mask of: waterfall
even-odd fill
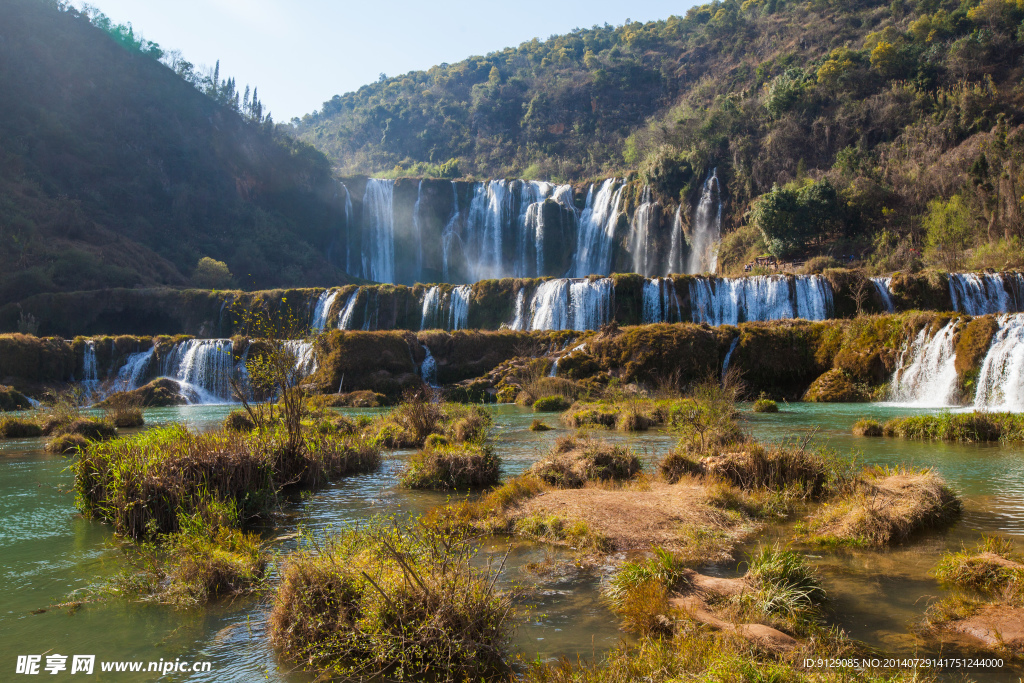
[[[376,288],[371,288],[366,297],[362,330],[369,331],[378,329],[379,311],[379,292]],[[372,303],[372,311],[371,308],[371,301]]]
[[[548,377],[557,377],[557,371],[559,362],[559,358],[556,357],[553,362],[552,367],[549,373]]]
[[[449,295],[449,304],[448,329],[453,330],[465,329],[468,321],[468,313],[472,289],[471,285],[460,285],[453,288]]]
[[[996,313],[1019,312],[1022,308],[1022,303],[1017,295],[1024,284],[1024,274],[1016,273],[1006,273],[1005,277],[1011,279],[1008,284],[1004,279],[1004,274],[996,273],[948,273],[949,288],[954,310],[974,316]],[[1007,283],[1014,291],[1014,296],[1008,290]]]
[[[591,330],[599,328],[611,320],[614,288],[611,278],[592,280],[573,280],[562,278],[544,281],[534,293],[530,305],[529,321],[524,316],[523,306],[517,298],[515,319],[512,325],[513,329],[528,330]],[[521,290],[520,294],[525,302],[525,293]]]
[[[680,204],[674,216],[671,232],[670,253],[665,269],[665,275],[685,272],[683,261],[682,248],[684,240],[682,230],[682,218],[681,216],[682,204]]]
[[[351,295],[339,314],[338,330],[351,330],[352,318],[356,304],[362,287],[358,287]]]
[[[163,363],[162,375],[173,378],[182,385],[182,393],[193,403],[223,403],[232,401],[230,382],[236,367],[232,356],[232,343],[230,339],[220,339],[204,340],[194,339],[175,344]]]
[[[891,295],[891,277],[872,277],[871,280],[877,290],[883,306],[888,313],[895,313],[895,307]]]
[[[423,233],[422,226],[419,214],[422,195],[423,181],[424,180],[420,179],[417,190],[417,197],[412,211],[413,231],[417,244],[416,253],[416,282],[422,280],[423,268]]]
[[[512,330],[522,331],[526,330],[527,321],[525,319],[525,302],[526,292],[524,287],[518,290],[516,297],[513,320],[510,326]]]
[[[897,370],[890,385],[890,399],[898,403],[924,407],[942,407],[951,405],[956,390],[957,380],[954,338],[959,320],[953,320],[933,335],[929,333],[931,329],[926,325],[904,349],[900,356]]]
[[[713,273],[717,272],[718,248],[721,236],[721,217],[722,207],[720,187],[715,167],[705,182],[701,198],[696,210],[693,224],[692,243],[687,272],[693,274],[706,272]]]
[[[507,180],[492,180],[486,183],[478,183],[471,201],[467,221],[466,235],[473,262],[470,266],[470,272],[473,278],[477,280],[501,276],[503,272],[503,228],[508,222],[511,211]]]
[[[460,216],[459,201],[456,185],[453,181],[451,185],[452,189],[453,206],[452,213],[447,222],[442,234],[442,273],[444,282],[449,282],[449,264],[451,256],[450,253],[453,243],[457,240],[461,254],[465,255],[462,241],[457,231],[458,224]]]
[[[653,278],[645,281],[643,288],[643,323],[678,322],[682,320],[681,309],[672,279],[667,278]]]
[[[326,320],[329,313],[338,294],[338,290],[327,289],[318,298],[312,317],[311,329],[316,332],[322,332],[326,325]]]
[[[722,380],[724,383],[732,355],[739,342],[739,335],[733,339],[727,352],[724,358],[721,376]]]
[[[118,389],[124,391],[137,389],[140,385],[148,370],[156,349],[155,346],[147,351],[129,354],[124,366],[119,369],[117,376]]]
[[[577,236],[577,244],[572,271],[574,277],[585,277],[592,274],[609,274],[611,270],[615,232],[624,184],[619,185],[616,179],[612,178],[604,181],[595,194],[595,186],[591,185],[587,198],[585,208],[580,218]]]
[[[690,285],[691,310],[692,320],[713,325],[734,324],[744,321],[763,321],[798,317],[811,320],[822,320],[829,316],[832,306],[832,292],[827,280],[817,275],[786,276],[775,275],[740,278],[695,278]]]
[[[350,273],[354,273],[354,268],[358,268],[358,264],[353,262],[353,255],[355,251],[353,248],[352,239],[354,232],[352,222],[352,214],[353,210],[350,192],[344,183],[338,182],[345,194],[345,205],[344,203],[346,237],[345,242],[345,272]]]
[[[90,393],[97,391],[99,384],[97,360],[94,340],[90,340],[85,342],[85,348],[83,354],[83,379],[82,384],[86,389]]]
[[[381,283],[393,283],[395,262],[393,208],[393,200],[394,180],[371,179],[367,180],[363,203],[362,277]]]
[[[421,312],[421,330],[432,329],[445,329],[452,330],[465,329],[467,324],[469,304],[473,288],[469,285],[460,285],[452,288],[448,294],[444,294],[439,286],[434,286],[427,289],[423,296]]]
[[[652,202],[650,188],[645,185],[640,205],[635,209],[630,228],[629,243],[629,248],[632,258],[632,271],[645,277],[652,275],[654,270],[653,256],[650,249],[650,225],[655,214],[656,203]]]
[[[980,410],[1024,412],[1024,314],[1000,316],[998,330],[992,341],[979,374],[973,407]]]
[[[301,340],[288,340],[283,343],[283,347],[295,358],[295,370],[298,378],[304,378],[314,373],[318,368],[313,343]]]
[[[425,357],[420,366],[420,374],[424,383],[433,388],[439,388],[437,381],[437,367],[436,360],[432,355],[428,346],[424,344],[420,344],[425,353]]]

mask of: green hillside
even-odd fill
[[[72,9],[39,0],[6,0],[0,4],[0,302],[14,301],[39,292],[147,285],[183,285],[192,281],[200,257],[226,262],[233,279],[221,272],[199,273],[198,284],[274,287],[284,283],[335,284],[345,279],[324,257],[341,221],[328,161],[312,148],[277,131],[262,115],[247,116],[203,93],[155,58],[147,47],[119,42]]]
[[[877,270],[916,267],[922,260],[949,268],[1020,266],[1022,113],[1021,68],[1024,6],[1008,0],[895,0],[891,2],[788,2],[784,0],[728,0],[704,5],[663,21],[592,28],[384,80],[327,101],[322,110],[292,122],[300,138],[320,148],[345,173],[490,177],[516,176],[576,180],[636,171],[663,197],[679,197],[694,206],[707,173],[716,166],[726,191],[724,260],[735,269],[753,255],[767,251],[782,257],[874,253]]]

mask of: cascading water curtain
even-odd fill
[[[393,205],[394,180],[368,179],[363,201],[363,236],[362,259],[362,277],[381,283],[394,283],[394,267],[395,263]]]

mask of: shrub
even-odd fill
[[[402,478],[402,484],[411,488],[442,490],[486,487],[496,484],[499,478],[500,460],[494,453],[490,446],[468,443],[454,445],[431,443],[423,450],[413,455],[408,469]]]
[[[641,470],[640,458],[628,448],[588,437],[567,436],[558,439],[548,459],[535,463],[531,468],[530,472],[548,484],[562,488],[580,488],[590,481],[622,480],[631,478]]]
[[[760,398],[753,404],[753,411],[757,413],[777,413],[779,410],[777,403],[773,400],[765,398]]]
[[[307,545],[286,560],[270,618],[270,637],[288,658],[327,673],[348,677],[416,678],[429,670],[441,681],[477,680],[503,668],[508,655],[510,634],[516,614],[512,595],[495,588],[495,575],[503,567],[480,569],[472,563],[477,545],[433,522],[396,528],[373,524]]]
[[[37,421],[29,419],[12,417],[7,417],[0,420],[0,437],[7,438],[31,438],[43,436],[43,430]]]
[[[12,387],[0,385],[0,411],[5,412],[23,410],[27,410],[31,408],[31,403],[26,396]]]
[[[58,425],[51,430],[51,434],[58,436],[72,434],[81,436],[89,440],[96,441],[111,439],[117,436],[115,427],[107,421],[94,418],[80,417],[67,424]]]
[[[556,395],[542,397],[536,400],[533,404],[533,412],[562,412],[568,409],[571,404],[568,400],[561,396]]]
[[[144,418],[142,408],[126,408],[119,410],[109,418],[116,428],[132,428],[144,425]]]
[[[552,429],[551,427],[547,425],[539,419],[534,419],[529,427],[531,431],[539,432],[548,431]]]
[[[239,409],[231,411],[226,417],[223,424],[223,428],[227,431],[238,432],[250,432],[255,428],[255,424],[249,414],[245,410]]]
[[[883,436],[883,429],[881,424],[874,420],[865,418],[857,421],[853,426],[852,431],[854,435],[858,436],[875,437],[879,437]]]
[[[485,439],[492,420],[490,413],[480,406],[451,403],[431,403],[418,396],[405,401],[389,412],[376,419],[374,424],[378,442],[384,446],[392,448],[422,448],[429,436],[433,434],[443,435],[452,442],[481,442]]]

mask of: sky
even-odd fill
[[[88,2],[117,23],[131,22],[133,29],[165,50],[180,50],[183,57],[194,64],[212,66],[219,58],[222,78],[233,76],[240,92],[248,84],[258,87],[260,98],[279,123],[318,109],[324,101],[378,79],[380,72],[392,76],[498,50],[532,40],[605,23],[620,25],[627,20],[648,21],[683,14],[696,1],[639,0],[631,3],[618,0],[559,0],[555,2],[490,2],[478,0],[395,2],[332,0],[92,0]]]

